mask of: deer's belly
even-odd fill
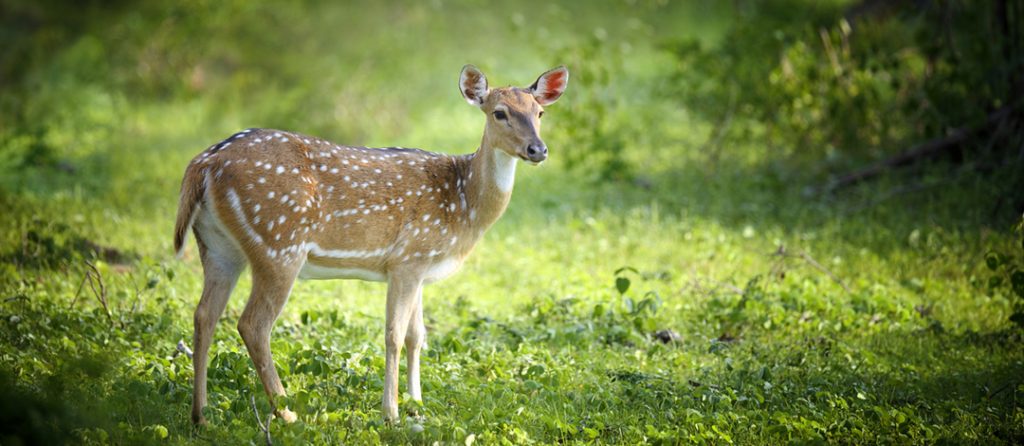
[[[379,282],[384,282],[387,280],[386,275],[380,272],[361,268],[341,268],[322,265],[307,261],[303,266],[299,272],[299,278],[307,280],[340,279],[356,279]]]
[[[424,274],[424,283],[430,283],[444,279],[457,271],[461,266],[462,262],[454,257],[450,257],[441,260],[436,263],[430,265]]]
[[[299,271],[299,278],[307,280],[336,279],[356,279],[380,282],[387,282],[387,276],[383,271],[349,265],[342,266],[326,262],[322,259],[310,257]],[[444,279],[456,272],[462,266],[462,261],[456,256],[452,256],[427,264],[422,277],[424,283],[432,283]]]

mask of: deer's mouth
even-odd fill
[[[536,166],[541,164],[546,160],[546,156],[544,159],[536,160],[532,160],[527,156],[523,154],[517,152],[516,157],[529,164],[532,165]]]

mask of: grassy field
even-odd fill
[[[191,340],[191,320],[203,278],[193,241],[183,261],[174,259],[170,243],[180,177],[190,157],[242,127],[284,128],[355,145],[415,147],[468,154],[478,143],[484,119],[457,94],[456,81],[462,64],[475,63],[495,85],[527,84],[547,68],[565,63],[573,74],[566,95],[544,116],[550,163],[520,167],[510,209],[480,244],[460,273],[424,291],[429,344],[422,365],[424,400],[419,416],[393,425],[382,423],[384,285],[351,281],[299,282],[274,330],[273,351],[298,423],[270,422],[269,434],[275,444],[546,444],[559,443],[680,444],[1019,444],[1024,442],[1024,343],[1010,318],[1015,302],[1005,271],[1023,261],[1018,212],[1006,207],[993,175],[957,174],[944,165],[922,167],[923,186],[906,188],[898,175],[829,196],[815,192],[823,177],[794,168],[758,138],[758,122],[747,141],[710,156],[702,148],[712,134],[713,118],[679,104],[668,81],[681,68],[662,44],[684,38],[715,46],[734,15],[729,9],[663,2],[606,2],[597,7],[541,2],[487,4],[469,1],[338,4],[303,2],[284,9],[260,2],[154,2],[103,13],[86,8],[79,24],[51,38],[62,45],[18,46],[32,64],[17,90],[0,101],[0,299],[0,444],[264,443],[253,408],[265,419],[269,407],[235,327],[250,283],[245,274],[219,327],[211,353],[209,425],[194,429],[189,420],[193,365],[174,346]],[[592,157],[607,156],[601,144],[613,144],[629,167],[629,175],[604,175]],[[679,338],[663,343],[654,333],[671,329]]]

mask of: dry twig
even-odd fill
[[[266,424],[262,421],[255,402],[255,398],[253,394],[250,394],[250,401],[258,426],[265,436],[265,441],[268,446],[272,446],[272,441],[269,429],[269,426],[273,418],[273,414],[268,415],[268,418]]]

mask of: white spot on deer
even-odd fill
[[[284,173],[285,169],[284,166],[280,165],[278,165],[276,169],[276,173],[279,174],[280,174]]]
[[[260,211],[261,207],[261,205],[260,204],[256,204],[255,206],[254,204],[253,211],[254,213],[258,213]]]
[[[260,184],[264,184],[266,183],[266,179],[263,177],[259,177],[257,181]]]
[[[422,218],[422,219],[424,222],[429,220],[430,216],[430,214],[425,214]]]
[[[269,199],[273,199],[275,195],[275,192],[273,191],[269,191],[267,195],[268,200]]]
[[[296,166],[295,168],[293,168],[291,172],[294,174],[299,174],[300,171],[299,170]]]

